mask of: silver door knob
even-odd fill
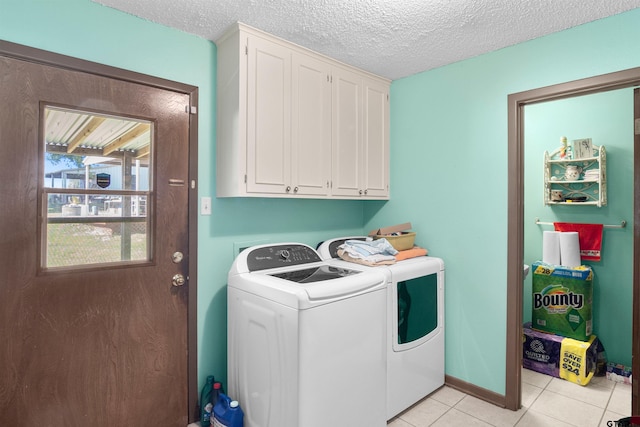
[[[186,280],[185,281],[185,277],[181,274],[175,274],[172,278],[172,285],[176,287],[179,287],[184,285]]]

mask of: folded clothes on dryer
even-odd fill
[[[340,258],[346,261],[365,265],[370,266],[377,266],[394,264],[396,262],[395,257],[391,256],[381,255],[374,255],[364,258],[354,258],[352,257],[342,249],[338,249],[337,253]]]
[[[358,258],[365,258],[372,255],[383,255],[394,256],[399,252],[384,238],[369,241],[355,240],[346,240],[343,245],[339,246],[353,257]]]
[[[395,255],[396,261],[400,261],[421,256],[426,256],[428,252],[426,249],[416,246],[412,247],[414,248],[400,251]]]
[[[395,256],[398,252],[385,238],[370,241],[348,240],[338,247],[337,255],[347,261],[373,266],[378,265],[386,265],[395,263],[396,259]]]

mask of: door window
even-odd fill
[[[39,190],[42,211],[40,266],[42,270],[66,268],[85,268],[107,264],[118,265],[150,262],[152,258],[151,225],[153,198],[151,174],[152,162],[153,123],[142,119],[115,116],[48,105],[43,107],[41,180]]]

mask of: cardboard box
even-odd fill
[[[593,334],[587,342],[580,341],[553,334],[537,331],[531,328],[531,323],[526,323],[523,327],[523,355],[522,364],[525,368],[556,377],[584,386],[588,384],[596,372],[598,359],[598,338]]]
[[[372,237],[376,236],[386,235],[394,233],[398,233],[410,230],[412,227],[411,223],[405,223],[392,226],[371,230],[368,235]]]
[[[532,327],[541,331],[560,335],[582,341],[588,341],[592,333],[593,272],[589,266],[581,266],[573,268],[547,264],[537,261],[532,264],[532,291],[533,295],[532,306]]]

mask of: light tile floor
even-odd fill
[[[466,426],[533,427],[566,427],[570,426],[585,427],[607,427],[607,421],[615,421],[631,415],[631,386],[607,380],[606,377],[594,377],[588,385],[584,387],[561,379],[548,376],[526,369],[522,369],[522,409],[515,411],[504,409],[446,386],[439,389],[389,422],[387,427]]]

